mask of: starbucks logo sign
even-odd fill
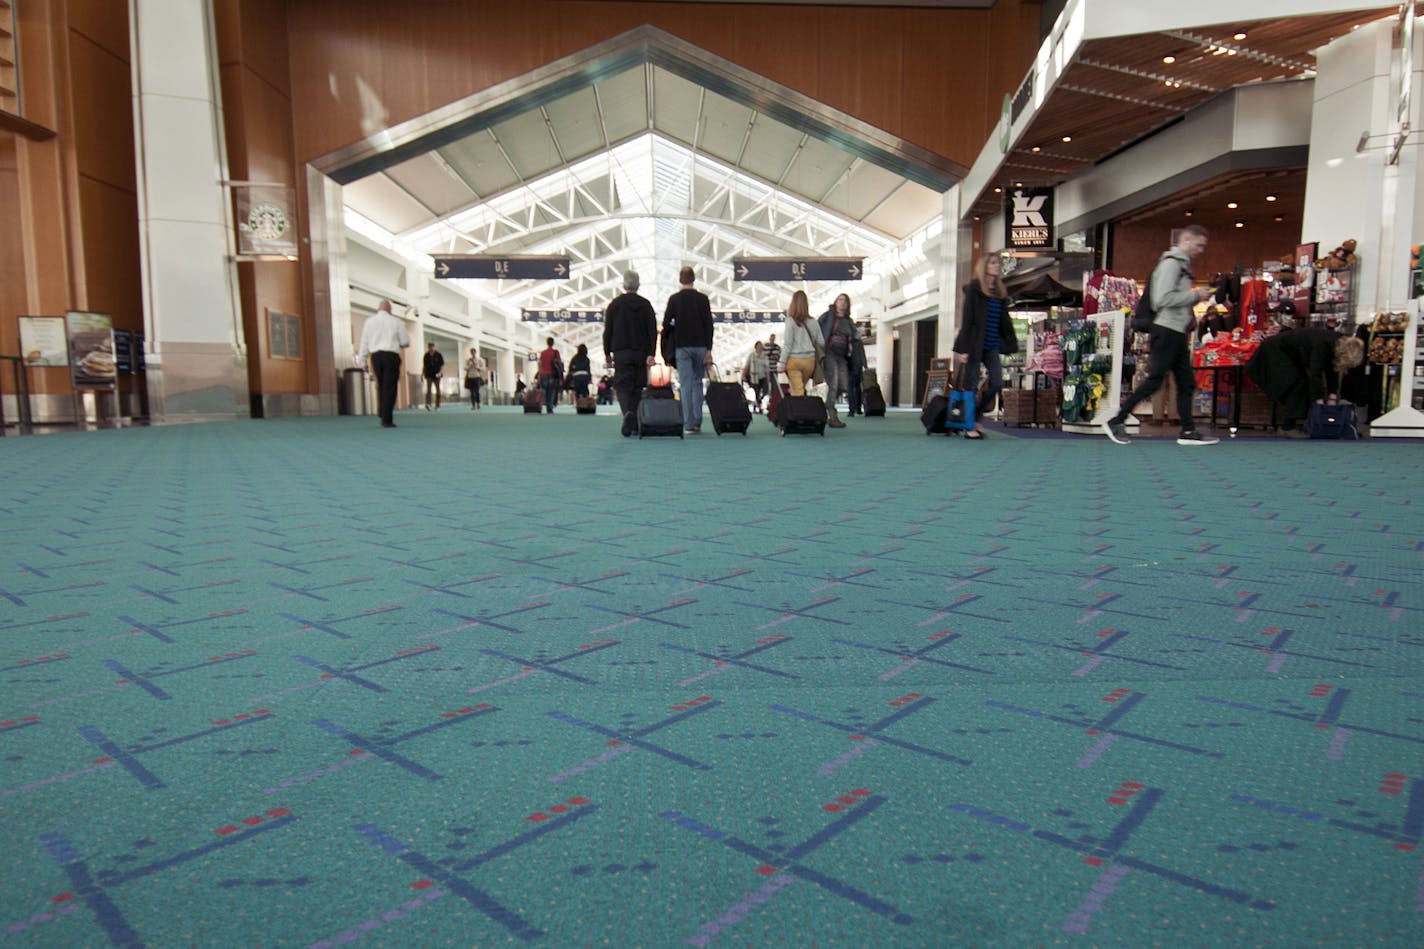
[[[258,239],[268,241],[280,240],[291,227],[283,208],[277,204],[263,202],[253,205],[249,211],[246,223],[247,229]]]

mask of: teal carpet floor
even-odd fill
[[[621,440],[613,415],[533,417],[456,407],[401,415],[393,432],[367,418],[291,419],[0,439],[0,854],[0,945],[59,947],[152,946],[1345,946],[1424,945],[1424,453],[1417,442],[1332,444],[1244,438],[1201,450],[1142,438],[1129,448],[1086,437],[925,438],[913,414],[861,421],[823,438],[780,438],[758,417],[749,436]]]

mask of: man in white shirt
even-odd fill
[[[409,346],[409,337],[403,322],[392,314],[390,301],[382,299],[375,314],[367,320],[363,328],[357,356],[358,363],[369,362],[377,383],[378,413],[382,427],[395,428],[393,417],[401,369],[401,350]]]

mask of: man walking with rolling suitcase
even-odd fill
[[[613,383],[623,415],[621,435],[628,438],[637,428],[637,409],[642,393],[648,382],[648,368],[653,365],[657,341],[657,327],[655,313],[649,301],[638,294],[640,279],[638,273],[630,270],[623,275],[622,293],[609,304],[605,313],[603,344],[607,363],[614,368]]]
[[[664,314],[662,347],[665,361],[671,361],[677,367],[685,433],[699,434],[703,417],[704,385],[705,371],[712,361],[712,351],[714,329],[709,297],[694,288],[694,270],[685,266],[679,273],[680,290],[669,298]],[[674,359],[669,360],[669,350]]]

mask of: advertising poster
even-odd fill
[[[116,365],[111,314],[69,310],[65,318],[69,341],[69,362],[74,389],[97,390],[113,390],[116,384]]]
[[[1317,243],[1298,245],[1295,257],[1294,287],[1291,297],[1297,317],[1305,317],[1310,313],[1313,296],[1315,272],[1314,265],[1317,253]]]
[[[20,316],[18,320],[21,351],[25,365],[35,367],[60,367],[68,365],[68,347],[65,330],[65,321],[63,317]]]

